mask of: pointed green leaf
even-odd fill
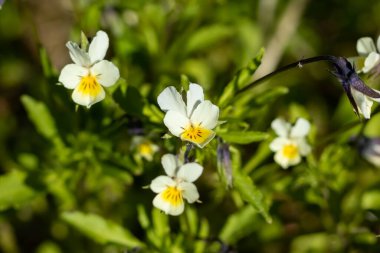
[[[38,101],[28,95],[24,95],[20,98],[22,103],[27,112],[29,118],[35,126],[37,131],[43,136],[48,139],[53,139],[57,135],[57,131],[56,127],[55,122],[48,109],[46,105],[42,102]]]
[[[259,52],[248,64],[248,65],[238,71],[237,73],[229,83],[228,83],[219,99],[218,104],[222,108],[228,105],[228,104],[235,95],[235,94],[238,90],[243,88],[248,85],[250,80],[257,69],[260,66],[262,58],[264,54],[264,49],[262,48]]]
[[[272,219],[268,211],[268,208],[265,202],[264,197],[261,191],[256,187],[251,179],[248,175],[242,174],[241,172],[239,173],[235,173],[234,178],[234,186],[236,189],[240,194],[243,200],[247,201],[250,204],[263,216],[268,223],[272,223]]]
[[[225,141],[229,143],[244,144],[248,144],[254,142],[258,142],[267,139],[269,136],[269,134],[263,132],[253,131],[249,131],[241,132],[243,131],[238,131],[232,132],[229,131],[225,132],[217,132],[218,137],[219,136]]]
[[[258,214],[256,210],[251,206],[246,206],[235,213],[229,216],[227,220],[220,233],[219,238],[224,242],[231,244],[235,243],[240,239],[247,236],[251,233],[256,229],[255,224],[257,224],[257,220]]]
[[[100,216],[93,214],[87,214],[77,211],[73,212],[65,212],[61,214],[62,219],[68,223],[73,226],[87,236],[101,244],[114,243],[122,245],[133,248],[134,247],[142,247],[145,245],[135,237],[127,230],[121,226],[113,222],[114,221],[107,220]]]

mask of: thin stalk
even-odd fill
[[[274,76],[281,73],[294,68],[296,67],[301,68],[305,65],[308,64],[320,61],[326,61],[331,62],[335,59],[337,58],[337,57],[329,55],[321,55],[323,56],[319,56],[303,59],[301,60],[287,65],[280,68],[256,80],[236,92],[235,95],[237,95],[256,86],[261,83]]]

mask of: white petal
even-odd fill
[[[291,159],[288,159],[290,158],[284,156],[282,151],[281,150],[275,153],[274,159],[281,167],[285,169],[289,167],[297,164],[301,161],[301,157],[299,155]]]
[[[291,138],[301,138],[306,136],[309,132],[310,128],[310,124],[307,120],[303,118],[299,118],[294,125],[291,130],[290,135]]]
[[[297,143],[299,150],[300,155],[304,156],[308,155],[311,151],[311,147],[310,146],[306,140],[307,139],[301,138],[298,141],[297,139]]]
[[[98,31],[96,35],[91,42],[89,48],[89,53],[88,53],[92,64],[98,61],[103,60],[106,54],[109,44],[109,39],[107,34],[103,31]]]
[[[273,121],[272,120],[271,126],[272,128],[278,136],[282,137],[286,137],[289,135],[289,131],[291,127],[291,125],[283,119],[282,118],[278,118]]]
[[[97,81],[103,86],[107,87],[111,86],[116,83],[120,76],[119,70],[113,63],[106,60],[102,60],[94,65],[91,69],[92,74],[96,76],[97,77]]]
[[[281,150],[282,150],[283,146],[287,144],[288,142],[289,144],[289,139],[282,137],[278,137],[274,139],[269,145],[270,150],[275,152]]]
[[[74,63],[75,63],[84,67],[87,67],[91,65],[90,59],[89,55],[76,44],[76,43],[70,41],[66,43],[66,47],[70,50],[69,51],[70,56]]]
[[[176,87],[171,86],[166,88],[158,95],[157,101],[161,109],[161,110],[166,111],[172,110],[180,113],[185,116],[187,116],[186,110],[186,106],[184,102],[180,93],[179,94],[175,88]]]
[[[165,190],[168,186],[175,186],[175,184],[174,180],[167,176],[159,176],[152,180],[152,181],[150,185],[151,190],[156,193],[160,193]]]
[[[72,98],[74,102],[80,105],[87,106],[85,107],[89,108],[94,104],[104,99],[105,97],[105,93],[104,89],[100,86],[99,85],[100,89],[98,93],[94,95],[86,94],[82,93],[79,88],[81,86],[77,86],[74,90],[72,94]]]
[[[372,100],[371,100],[366,96],[362,93],[358,91],[353,88],[351,88],[351,92],[354,99],[358,107],[359,113],[360,113],[365,117],[363,118],[369,119],[371,114],[371,109],[373,102]]]
[[[186,199],[189,203],[193,203],[199,199],[199,195],[198,191],[196,187],[193,183],[186,182],[182,182],[177,186],[183,190],[183,195],[184,199]]]
[[[373,39],[369,37],[361,37],[357,42],[356,48],[359,55],[365,56],[372,52],[376,52],[376,48]]]
[[[59,77],[59,82],[61,82],[65,88],[72,89],[74,89],[80,82],[82,76],[87,76],[88,74],[88,69],[76,64],[67,64],[62,70]]]
[[[363,72],[366,73],[367,73],[374,67],[379,63],[380,59],[380,54],[379,54],[375,52],[371,52],[366,58],[364,63],[364,67],[362,69]]]
[[[189,118],[193,112],[198,105],[202,102],[204,101],[204,97],[203,88],[199,85],[194,83],[190,83],[188,92],[187,93],[187,102],[186,100],[187,106],[187,114]]]
[[[174,177],[176,173],[176,169],[179,167],[179,163],[177,158],[175,155],[171,154],[164,154],[161,159],[161,163],[167,175],[171,177]]]
[[[171,110],[167,112],[164,118],[164,123],[172,134],[178,137],[179,137],[181,133],[183,133],[184,130],[190,123],[189,119],[187,118],[182,114],[176,111],[173,111]]]
[[[197,163],[191,162],[193,163],[189,163],[185,164],[179,168],[179,170],[177,174],[177,177],[184,180],[185,181],[189,182],[193,182],[199,178],[203,171],[203,167]]]
[[[219,108],[215,105],[214,105],[209,101],[208,100],[201,102],[196,108],[191,117],[191,122],[195,124],[201,124],[204,128],[212,130],[217,124],[219,116]]]
[[[153,205],[157,208],[161,210],[166,214],[175,215],[173,216],[180,215],[184,210],[184,203],[182,202],[181,204],[177,205],[172,205],[168,202],[166,201],[162,198],[162,194],[158,194],[153,200]]]

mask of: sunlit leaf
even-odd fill
[[[239,70],[232,80],[228,83],[219,99],[218,105],[223,108],[223,107],[227,106],[230,101],[235,95],[236,92],[240,89],[244,88],[248,83],[259,66],[260,66],[262,58],[264,54],[264,49],[262,48],[259,52],[248,64],[248,65],[243,68]]]
[[[254,227],[257,222],[257,218],[258,214],[257,210],[251,206],[247,206],[235,213],[229,216],[221,231],[219,235],[220,239],[224,242],[231,243],[231,244],[235,243],[240,239],[248,235],[253,232],[256,228]]]
[[[0,177],[0,210],[4,210],[10,208],[17,208],[27,203],[31,200],[36,196],[36,192],[25,184],[24,185],[24,181],[26,176],[24,173],[17,171],[13,171]]]
[[[73,212],[65,212],[61,214],[62,219],[68,223],[73,226],[87,236],[101,244],[114,243],[126,246],[127,247],[142,247],[145,245],[140,241],[126,229],[121,226],[113,221],[107,220],[100,216],[93,214],[87,214],[77,211]]]
[[[248,144],[254,142],[258,142],[267,139],[269,136],[269,134],[263,132],[251,131],[243,131],[245,132],[239,131],[229,131],[227,132],[217,132],[218,135],[225,141],[229,143],[244,144]]]
[[[235,173],[234,178],[234,186],[239,193],[240,193],[241,197],[255,208],[255,210],[259,212],[265,219],[268,223],[272,223],[272,219],[268,211],[268,208],[266,202],[265,204],[264,196],[260,190],[255,186],[253,182],[249,176],[241,173]]]
[[[29,118],[33,123],[39,133],[47,139],[51,139],[57,135],[57,131],[56,126],[54,120],[49,111],[46,105],[42,102],[38,101],[28,95],[24,95],[21,97],[21,101],[25,108],[28,114]]]

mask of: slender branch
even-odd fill
[[[326,61],[331,62],[338,57],[327,55],[321,55],[323,56],[319,56],[303,59],[301,60],[287,65],[280,68],[256,80],[236,92],[235,95],[237,95],[256,86],[261,83],[274,76],[288,70],[296,67],[301,68],[305,65],[308,64],[320,61]]]

